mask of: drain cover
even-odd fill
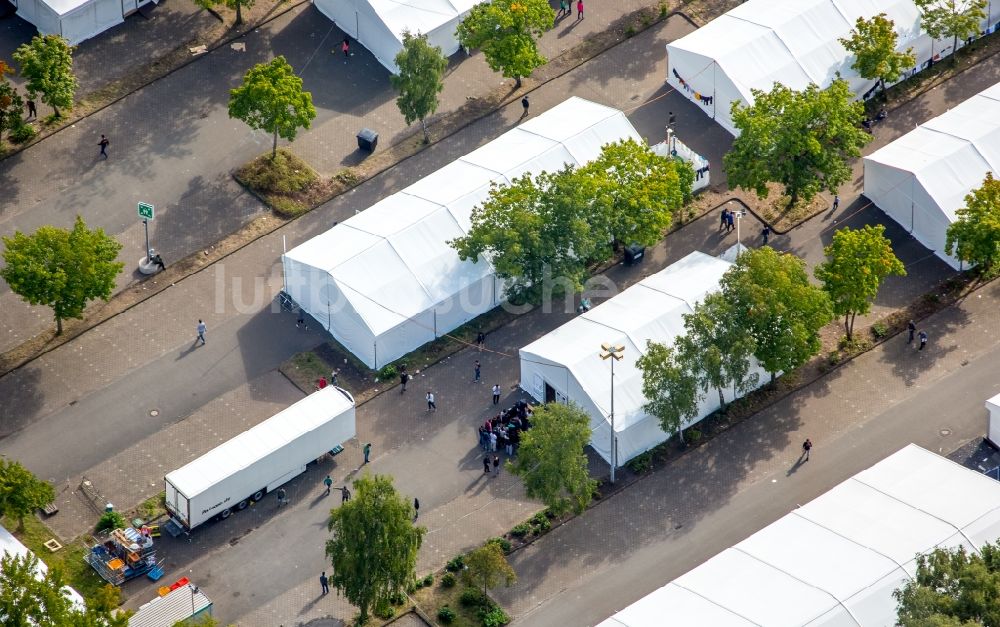
[[[951,434],[951,430],[946,428],[947,429],[942,429],[940,430],[940,434],[943,436],[948,436]]]
[[[149,414],[151,417],[155,417],[159,415],[159,411],[156,409],[152,409],[154,410],[150,410]]]

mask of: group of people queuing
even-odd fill
[[[479,448],[486,453],[483,460],[484,474],[488,474],[492,470],[495,474],[499,474],[500,466],[499,452],[504,452],[508,457],[512,457],[516,454],[521,438],[521,434],[531,428],[532,406],[523,400],[519,400],[514,406],[500,412],[495,416],[486,420],[478,429]]]

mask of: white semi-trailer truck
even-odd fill
[[[267,494],[305,471],[308,463],[316,460],[326,452],[337,449],[356,435],[355,402],[349,392],[334,386],[329,386],[310,395],[272,417],[226,442],[177,470],[165,475],[166,506],[175,521],[184,529],[190,530],[216,517],[224,519],[236,511],[243,510],[253,501],[259,501]]]

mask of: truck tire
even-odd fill
[[[249,499],[244,499],[239,502],[235,508],[239,511],[245,510],[249,503]]]
[[[261,500],[264,496],[265,492],[264,488],[254,493],[252,497],[251,498],[252,501],[257,502]]]
[[[224,520],[225,519],[226,519],[232,514],[232,510],[229,508],[225,508],[220,514],[220,518]]]

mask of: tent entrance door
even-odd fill
[[[544,398],[546,403],[555,402],[556,400],[556,390],[550,385],[546,381],[545,385]]]

